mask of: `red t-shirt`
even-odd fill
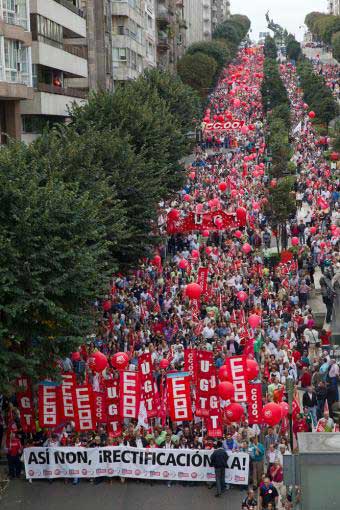
[[[20,452],[22,448],[22,446],[20,441],[18,438],[14,438],[9,440],[8,450],[8,454],[11,456],[17,456]]]
[[[272,481],[279,483],[283,481],[283,470],[281,466],[278,470],[277,470],[276,466],[272,466],[270,469],[270,474],[272,478]]]

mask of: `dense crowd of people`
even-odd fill
[[[332,329],[335,325],[340,293],[339,220],[339,177],[322,156],[327,145],[320,144],[297,84],[295,68],[289,64],[281,64],[281,74],[290,98],[293,132],[294,162],[296,166],[295,193],[298,209],[285,223],[285,248],[289,247],[293,238],[299,241],[295,250],[285,250],[281,258],[272,263],[270,255],[277,233],[272,228],[264,210],[269,190],[276,184],[269,178],[266,161],[265,122],[261,104],[260,86],[262,78],[263,58],[261,49],[252,48],[241,51],[236,61],[226,69],[210,99],[205,116],[212,121],[223,117],[243,120],[245,126],[235,134],[207,131],[188,172],[185,187],[172,200],[160,203],[159,228],[166,241],[151,260],[144,259],[133,272],[113,276],[105,299],[95,301],[94,306],[101,314],[96,331],[80,349],[60,362],[63,372],[75,371],[79,383],[86,380],[99,390],[105,379],[117,378],[117,370],[111,365],[100,374],[91,372],[87,361],[98,349],[109,358],[117,352],[129,353],[129,370],[136,370],[139,356],[147,352],[152,355],[154,379],[160,390],[166,371],[182,371],[185,367],[185,349],[191,348],[212,351],[216,368],[220,368],[228,357],[243,353],[255,358],[260,368],[258,379],[261,383],[263,402],[287,401],[286,385],[289,378],[295,384],[294,449],[298,432],[335,431],[334,405],[339,401],[338,388],[339,366],[330,354]],[[71,421],[58,430],[40,429],[38,421],[35,434],[26,434],[22,431],[15,400],[3,399],[0,426],[4,431],[9,415],[12,419],[11,431],[5,434],[10,477],[20,476],[22,448],[28,446],[81,446],[128,445],[132,447],[191,449],[222,449],[226,452],[247,452],[250,457],[250,488],[242,503],[242,509],[291,509],[290,489],[283,484],[283,456],[291,453],[288,420],[285,415],[278,426],[249,425],[246,414],[239,422],[224,422],[223,438],[208,437],[203,420],[197,417],[191,422],[174,423],[161,413],[150,420],[148,429],[138,426],[137,421],[124,419],[120,435],[115,437],[101,423],[92,433],[77,433]],[[191,211],[198,217],[207,213],[222,210],[234,215],[239,207],[247,210],[247,223],[242,226],[184,233],[168,230],[169,218],[175,218],[178,226]],[[208,289],[198,306],[194,308],[185,294],[186,284],[197,281],[198,267],[208,267]],[[308,300],[319,281],[327,313],[324,329],[318,327]],[[338,94],[337,71],[328,66],[322,68],[332,89]],[[260,326],[249,328],[247,317],[255,313],[261,317]],[[166,369],[161,362],[165,359],[169,362]]]

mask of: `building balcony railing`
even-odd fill
[[[159,51],[166,51],[170,48],[169,41],[168,37],[159,37],[157,43],[157,47]]]
[[[85,16],[83,10],[82,10],[76,6],[69,0],[54,0],[58,3],[71,11],[79,16],[84,18]]]
[[[65,44],[63,46],[64,51],[79,57],[87,60],[88,58],[88,50],[86,46],[81,46]]]
[[[170,24],[171,20],[170,14],[168,10],[159,10],[156,14],[156,21],[159,23],[166,24]]]
[[[37,91],[42,92],[55,94],[67,96],[76,98],[85,99],[87,98],[87,93],[85,90],[81,89],[66,87],[59,87],[51,84],[39,83],[38,83],[37,87]]]

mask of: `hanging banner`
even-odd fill
[[[120,416],[123,418],[130,418],[137,419],[139,410],[140,398],[140,383],[139,374],[136,372],[124,371],[120,371]]]
[[[247,390],[248,382],[246,372],[246,356],[234,356],[226,359],[225,364],[227,367],[228,371],[231,375],[231,381],[234,386],[235,390],[235,394],[234,401],[238,403],[247,402]]]
[[[205,420],[207,432],[207,436],[215,438],[219,438],[223,437],[223,424],[222,419],[221,412],[217,404],[217,408],[213,410],[211,410],[211,414]]]
[[[75,397],[76,377],[75,373],[68,372],[63,374],[62,373],[61,396],[61,405],[62,421],[68,422],[74,420],[75,414],[74,410],[75,408]]]
[[[213,353],[206,351],[198,351],[197,358],[197,380],[196,393],[195,412],[196,416],[201,417],[208,417],[210,412],[211,404],[210,406],[211,388],[211,379],[215,372],[213,364]]]
[[[34,406],[32,394],[31,383],[27,377],[21,377],[16,380],[17,393],[16,394],[19,409],[20,413],[20,423],[22,428],[25,433],[36,433],[36,428],[34,416]]]
[[[168,402],[171,421],[191,421],[193,416],[192,411],[192,407],[190,391],[190,375],[182,373],[167,374],[167,386]]]
[[[246,121],[242,120],[232,119],[225,122],[209,122],[207,123],[203,122],[202,125],[202,129],[203,129],[205,133],[209,132],[215,132],[222,133],[230,131],[236,131],[242,128]]]
[[[55,427],[59,425],[60,421],[59,399],[58,398],[60,393],[57,385],[47,382],[43,382],[45,383],[39,385],[38,390],[38,399],[39,419],[39,423],[40,427]]]
[[[107,414],[107,410],[106,397],[105,392],[97,391],[99,392],[93,392],[94,413],[95,415],[96,424],[97,426],[101,424],[107,423],[108,419]]]
[[[116,378],[115,380],[105,380],[105,398],[107,419],[109,428],[110,434],[114,437],[120,436],[121,432],[121,425],[119,411],[119,382]]]
[[[72,478],[119,477],[152,480],[173,480],[199,482],[213,482],[215,478],[215,473],[210,460],[213,450],[194,450],[133,448],[123,446],[119,447],[92,448],[88,449],[72,447],[54,448],[24,448],[24,458],[26,477],[34,479]],[[229,455],[225,481],[230,484],[248,485],[249,472],[249,454],[236,452]]]
[[[254,384],[248,384],[248,420],[250,425],[257,424],[262,424],[262,389],[261,384],[252,383]]]
[[[141,355],[138,359],[138,369],[141,388],[141,398],[144,402],[145,407],[147,415],[147,418],[152,418],[158,416],[159,408],[159,399],[156,397],[155,388],[152,371],[152,357],[150,353],[146,353]]]
[[[208,268],[206,267],[201,267],[198,269],[197,282],[201,287],[203,291],[203,295],[206,295],[208,288]]]
[[[80,431],[90,431],[95,430],[96,426],[96,420],[93,405],[94,404],[93,397],[92,387],[86,384],[81,386],[77,386],[75,389],[75,430],[79,432]]]
[[[184,350],[184,369],[185,371],[190,373],[191,378],[196,384],[197,374],[197,353],[198,353],[197,349],[193,349],[189,348]]]

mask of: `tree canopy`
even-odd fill
[[[209,89],[212,85],[217,71],[218,66],[215,59],[202,52],[196,52],[198,53],[184,55],[178,63],[177,68],[178,73],[184,83],[190,85],[193,89],[197,91],[202,99],[207,95]]]

